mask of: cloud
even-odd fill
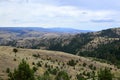
[[[99,19],[95,20],[91,20],[91,22],[98,23],[106,23],[107,22],[108,23],[115,22],[115,20],[111,19]]]
[[[112,23],[116,22],[120,18],[119,14],[120,12],[115,10],[97,10],[84,8],[73,5],[70,5],[72,3],[68,3],[70,4],[68,5],[65,5],[64,1],[61,3],[57,3],[61,1],[62,0],[47,0],[49,1],[43,0],[8,0],[0,0],[1,1],[3,1],[0,4],[0,26],[34,26],[51,27],[59,27],[72,26],[73,29],[75,27],[80,28],[87,28],[88,26],[92,26],[91,27],[99,25],[100,22],[101,23],[105,23],[102,25],[106,25],[107,22],[111,22]],[[93,24],[93,22],[95,23],[99,23],[98,24]]]

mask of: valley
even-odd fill
[[[29,65],[31,69],[35,71],[34,74],[36,79],[40,76],[44,76],[46,72],[50,74],[49,76],[50,80],[55,80],[60,71],[64,71],[67,73],[65,73],[70,79],[71,80],[97,80],[99,76],[98,72],[102,69],[106,68],[110,70],[113,75],[114,73],[113,80],[119,80],[120,78],[120,28],[113,28],[95,32],[79,32],[75,30],[71,30],[75,33],[70,33],[71,29],[68,30],[68,32],[61,32],[62,30],[58,31],[55,29],[52,30],[40,28],[0,28],[0,80],[8,80],[8,74],[9,70],[12,72],[18,67],[22,60],[25,60]]]
[[[120,80],[120,0],[0,0],[0,80]]]

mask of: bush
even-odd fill
[[[94,68],[92,63],[91,65],[90,63],[89,68],[92,70]]]
[[[38,58],[40,58],[40,55],[38,54],[33,54],[33,57]]]
[[[83,63],[83,65],[85,68],[87,64],[85,63]]]
[[[40,67],[42,66],[40,62],[41,61],[38,61],[37,66]]]
[[[67,64],[71,66],[75,66],[77,64],[75,60],[74,62],[73,58],[72,60],[70,60]]]
[[[39,76],[38,79],[39,80],[52,80],[52,77],[51,79],[50,75],[48,71],[46,71],[43,76]]]
[[[98,80],[112,80],[113,76],[111,72],[111,71],[106,68],[102,70],[101,68],[100,71],[98,73]]]
[[[48,68],[48,70],[51,74],[56,75],[58,71],[59,70],[55,68],[55,69]]]
[[[35,65],[35,62],[32,62],[32,65]]]
[[[77,74],[79,75],[76,75],[77,79],[80,80],[86,80],[81,74]]]
[[[16,61],[18,59],[15,58],[12,60]]]
[[[13,50],[14,53],[17,53],[18,51],[15,47]]]
[[[32,69],[30,69],[29,65],[25,62],[27,61],[22,60],[22,61],[19,65],[17,69],[15,69],[13,73],[11,71],[9,74],[9,80],[35,80],[34,73]]]
[[[34,66],[33,69],[34,73],[35,72],[39,69],[38,68]]]
[[[10,73],[10,69],[8,67],[6,70],[6,73]]]
[[[66,72],[64,71],[60,71],[56,77],[55,79],[58,80],[70,80],[70,78]]]

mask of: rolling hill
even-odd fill
[[[97,76],[97,72],[100,68],[104,68],[106,67],[112,70],[112,72],[113,74],[114,72],[116,80],[120,75],[120,71],[116,66],[105,63],[102,63],[92,58],[86,58],[70,54],[62,52],[54,51],[43,50],[33,49],[24,49],[12,47],[4,46],[0,46],[0,79],[7,80],[8,80],[8,76],[7,75],[6,70],[9,69],[12,71],[16,68],[22,59],[26,60],[29,64],[31,68],[36,67],[37,69],[37,71],[35,73],[36,76],[43,75],[45,71],[49,69],[49,68],[53,70],[56,69],[59,71],[63,70],[67,72],[71,78],[70,80],[77,80],[76,77],[76,75],[80,74],[86,78],[89,79],[93,78],[92,77],[93,71],[95,76],[93,77]],[[72,59],[73,60],[75,64],[74,65],[69,63]],[[54,79],[55,74],[53,73],[51,73],[51,75]],[[17,52],[14,52],[14,49],[17,49]]]
[[[108,61],[108,62],[116,65],[119,67],[120,62],[119,58],[120,56],[119,52],[120,54],[120,28],[113,28],[100,31],[96,32],[80,33],[76,34],[62,33],[57,32],[54,33],[41,31],[41,33],[39,30],[43,30],[41,28],[37,29],[38,28],[4,28],[2,29],[1,27],[0,32],[0,45],[5,46],[11,46],[23,48],[41,49],[50,50],[66,52],[71,54],[83,56],[99,58],[100,59],[104,59]],[[38,30],[38,31],[34,31],[34,30]],[[63,30],[62,28],[61,30]]]

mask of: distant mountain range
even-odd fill
[[[82,33],[93,32],[89,30],[81,30],[69,28],[49,28],[48,30],[55,32],[62,32],[66,33],[64,32],[69,33]]]
[[[61,33],[82,33],[93,32],[89,30],[81,30],[69,28],[48,28],[34,27],[0,27],[0,30],[5,30],[10,31],[17,32],[25,30],[34,31],[47,32]]]

